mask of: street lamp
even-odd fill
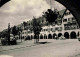
[[[8,45],[10,45],[10,23],[8,23]]]

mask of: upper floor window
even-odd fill
[[[63,22],[67,22],[67,19],[64,19]]]
[[[25,32],[21,33],[24,34],[24,33]]]
[[[74,16],[73,18],[72,16],[72,20],[75,20]]]
[[[68,12],[68,14],[71,14],[71,12]]]
[[[68,18],[68,21],[71,21],[71,18]]]
[[[47,29],[46,30],[47,32]]]
[[[26,32],[25,33],[26,35]]]
[[[53,28],[51,28],[51,31],[53,31]]]
[[[58,31],[62,31],[62,27],[59,27]]]
[[[72,13],[70,12],[66,12],[65,15],[70,15]]]
[[[44,31],[46,31],[45,28]]]

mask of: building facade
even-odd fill
[[[57,37],[60,37],[62,34],[66,39],[76,39],[79,35],[80,34],[80,30],[75,18],[74,17],[68,9],[65,13],[64,12],[65,10],[63,10],[58,12],[58,18],[55,20],[55,22],[52,23],[52,24],[49,24],[44,17],[40,17],[37,19],[41,23],[42,29],[39,35],[39,39],[54,39],[56,35]],[[34,38],[34,32],[29,29],[32,27],[32,21],[27,22],[26,24],[24,23],[22,27],[24,29],[22,30],[22,36],[23,38],[27,38],[27,37],[31,39],[33,39]],[[63,12],[64,13],[64,15],[62,19]],[[24,24],[25,24],[25,25]]]
[[[63,33],[66,38],[70,38],[73,39],[77,38],[79,33],[80,33],[80,31],[79,27],[75,18],[68,9],[65,13],[63,18],[62,21]]]

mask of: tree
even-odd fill
[[[22,30],[19,26],[18,31],[20,32],[18,33],[19,37],[19,40],[20,38],[22,43]]]
[[[4,37],[8,38],[8,31],[4,31],[6,32],[2,32],[4,33]]]
[[[19,28],[18,30],[16,26],[15,25],[12,29],[12,33],[14,36],[18,34],[19,30]]]
[[[41,29],[42,29],[39,21],[35,18],[33,20],[33,25],[32,23],[33,28],[34,29],[32,29],[35,35],[34,39],[36,39],[36,43],[39,42],[39,36]]]
[[[10,1],[11,0],[0,0],[0,7],[4,5],[6,3]]]
[[[8,23],[8,45],[10,45],[10,29],[11,31],[10,27],[10,23]]]
[[[45,15],[42,15],[46,18],[46,22],[47,21],[50,23],[54,22],[57,18],[57,14],[55,10],[54,12],[50,9],[47,10],[47,11],[43,13]]]
[[[28,29],[25,27],[27,26],[27,22],[23,22],[24,29]]]

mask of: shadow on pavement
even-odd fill
[[[52,42],[50,42],[37,42],[40,44],[48,44]]]

